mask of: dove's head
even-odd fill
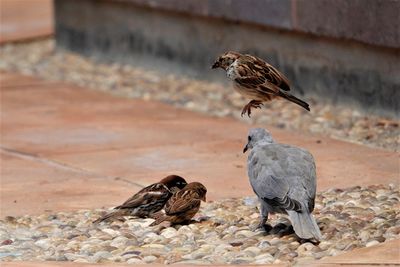
[[[250,129],[248,136],[248,142],[245,147],[244,146],[243,153],[245,153],[248,149],[252,149],[257,143],[260,144],[269,144],[274,143],[274,141],[271,135],[267,130],[260,128],[252,128],[254,129]]]
[[[230,51],[228,52],[227,52],[218,57],[214,63],[211,68],[213,69],[217,68],[221,68],[225,70],[227,70],[230,65],[237,59],[241,56],[241,54],[236,52]]]

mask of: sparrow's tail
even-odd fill
[[[150,217],[156,220],[148,226],[153,226],[157,225],[161,223],[167,219],[167,217],[164,212],[160,211],[155,213]]]
[[[118,218],[123,216],[126,215],[124,210],[114,210],[116,211],[111,211],[111,212],[105,215],[94,221],[92,222],[95,223],[100,223],[100,222],[115,218]]]
[[[322,240],[322,236],[319,228],[312,214],[307,211],[298,212],[294,211],[287,211],[288,214],[296,235],[303,239],[313,239],[313,238],[318,241]]]
[[[279,96],[284,98],[300,106],[309,111],[310,111],[309,104],[302,100],[292,95],[281,90],[280,90],[278,94]]]

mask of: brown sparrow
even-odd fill
[[[94,221],[94,223],[98,223],[108,219],[119,218],[124,216],[151,217],[155,213],[161,210],[164,206],[170,197],[176,192],[185,187],[187,183],[184,178],[176,175],[170,175],[161,180],[160,182],[152,184],[142,189],[122,204],[122,205],[115,207],[113,211]]]
[[[251,108],[261,108],[262,103],[267,102],[279,97],[290,101],[299,105],[310,112],[309,105],[305,102],[288,93],[290,87],[288,79],[274,67],[261,59],[247,54],[244,55],[233,51],[222,54],[212,66],[213,69],[217,68],[221,68],[225,70],[228,77],[234,81],[234,87],[236,91],[247,98],[252,99],[243,109],[241,114],[242,116],[247,113],[250,118]]]
[[[149,226],[154,226],[159,224],[167,220],[170,224],[177,224],[186,223],[190,221],[198,211],[200,207],[201,201],[206,201],[206,194],[207,190],[205,186],[200,183],[196,182],[192,182],[187,185],[181,190],[175,193],[167,202],[164,208],[165,214],[159,212],[158,216],[155,217],[156,221]]]

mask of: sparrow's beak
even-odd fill
[[[218,61],[216,61],[212,66],[211,68],[214,69],[219,67],[220,66]]]
[[[206,196],[203,196],[201,200],[205,202],[206,202]]]
[[[248,144],[247,143],[243,150],[243,153],[247,153],[245,152],[247,151],[249,147],[248,148]]]

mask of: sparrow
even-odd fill
[[[207,190],[205,186],[198,182],[192,182],[187,185],[181,190],[173,194],[173,195],[167,202],[164,208],[164,213],[160,213],[156,216],[155,221],[149,226],[154,226],[159,224],[167,220],[170,224],[177,224],[186,223],[190,221],[198,211],[200,207],[202,201],[206,202],[206,194]]]
[[[170,197],[176,192],[180,190],[185,187],[187,183],[184,178],[176,175],[171,175],[164,178],[157,183],[152,184],[142,189],[127,200],[121,205],[115,207],[113,211],[94,221],[93,223],[98,223],[106,220],[115,218],[119,218],[123,216],[134,216],[143,218],[150,217],[154,214],[162,209]]]
[[[268,219],[269,213],[279,213],[288,214],[290,220],[296,235],[302,239],[314,239],[318,241],[322,238],[320,231],[315,219],[311,213],[313,212],[316,194],[316,168],[313,156],[307,150],[293,146],[282,144],[275,142],[269,132],[264,129],[258,128],[249,130],[248,142],[243,151],[243,153],[250,149],[251,151],[249,155],[247,164],[250,183],[261,204],[261,219],[258,228],[271,228],[265,225]]]
[[[259,58],[251,55],[230,51],[218,57],[212,66],[212,69],[221,68],[226,71],[228,77],[234,81],[234,89],[245,97],[252,100],[242,109],[241,116],[247,113],[250,118],[251,112],[251,108],[261,108],[262,103],[278,98],[283,98],[303,107],[306,110],[310,111],[309,104],[288,93],[290,90],[289,80],[284,75],[271,65]]]

